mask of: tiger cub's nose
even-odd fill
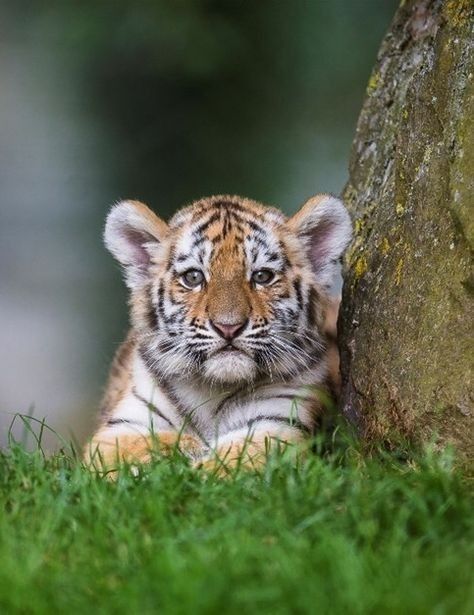
[[[232,340],[240,334],[247,324],[247,320],[237,323],[232,324],[222,323],[217,322],[210,320],[211,327],[222,337],[227,340]]]

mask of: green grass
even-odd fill
[[[0,612],[5,613],[301,613],[397,613],[472,614],[474,610],[474,499],[470,484],[452,467],[451,456],[428,453],[406,462],[384,454],[364,458],[352,444],[312,458],[296,469],[286,458],[272,459],[264,473],[241,473],[225,481],[191,470],[182,459],[160,460],[136,476],[124,470],[115,484],[91,474],[70,456],[62,453],[46,460],[39,450],[31,454],[13,442],[9,450],[0,454]]]

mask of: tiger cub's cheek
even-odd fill
[[[278,280],[273,284],[267,287],[261,289],[255,290],[255,294],[264,308],[282,299],[287,299],[290,295],[290,282],[285,278],[283,278]]]
[[[188,311],[188,315],[190,319],[204,320],[207,316],[207,294],[205,289],[199,291],[189,292],[185,295],[184,302]]]

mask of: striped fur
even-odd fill
[[[88,446],[86,457],[109,467],[119,458],[131,461],[147,461],[154,445],[165,451],[175,445],[198,464],[215,467],[217,457],[226,460],[226,466],[238,463],[261,463],[265,446],[274,441],[299,442],[314,433],[321,407],[317,390],[328,387],[331,361],[337,363],[337,354],[328,339],[328,319],[334,316],[334,304],[328,292],[338,262],[351,237],[350,219],[341,201],[329,195],[319,195],[306,202],[298,213],[288,219],[278,210],[237,196],[217,196],[200,200],[182,209],[166,224],[141,203],[129,200],[115,205],[108,216],[104,242],[123,267],[125,279],[130,291],[131,329],[112,366],[99,427]]]

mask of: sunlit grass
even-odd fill
[[[0,454],[0,612],[5,613],[258,613],[474,613],[474,499],[470,485],[453,467],[451,455],[428,452],[403,461],[386,454],[363,456],[351,441],[327,447],[295,468],[292,459],[280,456],[271,460],[263,473],[241,471],[229,479],[221,480],[194,470],[178,455],[141,469],[137,477],[125,468],[114,483],[87,471],[69,450],[48,458],[39,450],[30,453],[12,440],[10,449]]]

